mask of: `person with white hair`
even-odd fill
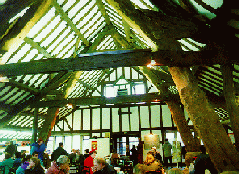
[[[64,155],[60,155],[60,156],[55,163],[55,161],[52,162],[52,166],[49,168],[48,169],[46,173],[47,174],[68,174],[70,169],[69,164],[69,160],[68,156]]]

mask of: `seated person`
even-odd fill
[[[23,158],[21,166],[20,165],[16,171],[16,174],[25,174],[25,169],[26,171],[27,166],[29,166],[30,158],[33,156],[31,155],[25,155],[27,156]]]
[[[4,166],[5,168],[5,174],[8,174],[10,169],[13,167],[14,160],[12,159],[10,154],[9,153],[5,153],[5,158],[1,163],[0,161],[0,166]]]
[[[74,149],[72,149],[70,154],[68,156],[71,164],[75,163],[76,161],[76,150]]]
[[[53,161],[52,164],[52,166],[48,168],[47,172],[45,173],[48,174],[68,174],[70,169],[69,164],[70,161],[69,160],[68,156],[64,155],[60,155],[60,157],[56,160],[58,161]]]
[[[39,154],[38,156],[39,153],[35,151],[32,153],[32,157],[35,157],[39,159]],[[42,160],[40,158],[40,164],[44,167],[45,167]]]
[[[118,165],[119,153],[118,155],[116,149],[113,149],[113,153],[112,153],[111,157],[110,161],[111,159],[111,165],[116,166]]]
[[[21,164],[22,158],[21,159],[21,155],[22,157],[21,152],[16,152],[15,154],[15,158],[14,162],[13,167],[17,169]]]
[[[111,166],[107,163],[106,162],[103,158],[97,158],[94,160],[94,164],[93,171],[95,174],[115,174],[117,173],[116,170],[114,170],[113,166]]]
[[[158,152],[155,146],[151,148],[151,150],[154,154],[155,159],[157,159],[161,164],[162,162],[162,157],[159,151]]]
[[[162,170],[162,164],[157,161],[154,157],[154,155],[150,150],[147,154],[146,159],[143,163],[145,166],[146,171],[158,171]]]

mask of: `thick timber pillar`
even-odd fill
[[[189,68],[169,67],[169,70],[176,85],[180,95],[181,101],[187,111],[192,122],[195,128],[203,142],[209,155],[215,166],[219,172],[226,171],[232,171],[239,170],[239,154],[233,145],[225,130],[219,120],[218,115],[214,111],[213,107],[210,105],[208,100],[205,94],[198,86],[197,80],[192,74]]]
[[[172,99],[170,100],[165,101],[169,108],[173,118],[174,122],[176,125],[179,133],[180,133],[182,140],[185,145],[187,152],[198,152],[199,150],[199,143],[193,136],[189,128],[183,111],[181,107],[180,106],[180,102]],[[172,78],[170,74],[168,74],[153,70],[147,67],[139,67],[140,69],[150,82],[154,84],[160,93],[162,93],[170,95],[168,88],[170,86],[164,86],[162,82],[163,80],[172,81],[169,85],[174,85]],[[160,77],[162,77],[165,79],[160,79]]]
[[[185,147],[187,152],[199,152],[200,150],[200,141],[193,137],[192,132],[191,132],[186,120],[185,117],[184,113],[179,103],[173,100],[169,101],[165,101],[165,102],[168,106],[172,115],[173,120],[177,127],[177,129],[181,136],[183,143],[184,141]]]
[[[40,134],[39,132],[39,137],[43,139],[43,141],[48,141],[48,139],[51,135],[51,131],[53,128],[54,127],[57,116],[58,116],[59,108],[50,108],[48,109],[47,118],[45,119],[45,123],[44,121]]]
[[[239,109],[237,101],[236,94],[234,86],[232,70],[233,66],[228,64],[224,65],[221,65],[221,69],[223,77],[223,89],[224,95],[226,102],[227,110],[229,114],[231,126],[234,134],[235,140],[235,144],[238,151],[239,151],[239,121],[238,117],[239,113]]]

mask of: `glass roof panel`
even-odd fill
[[[35,24],[27,35],[27,37],[32,38],[47,24],[49,20],[51,20],[52,17],[55,16],[55,9],[54,7],[50,9],[45,16],[44,16]],[[38,38],[35,38],[34,41],[36,42],[38,42],[42,39]],[[39,37],[41,36],[40,34]]]

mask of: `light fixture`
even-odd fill
[[[67,108],[70,109],[74,108],[73,107],[73,105],[71,104],[67,104]]]
[[[151,67],[156,65],[156,61],[153,59],[152,58],[150,64],[146,65],[148,66],[146,67],[153,68]]]

